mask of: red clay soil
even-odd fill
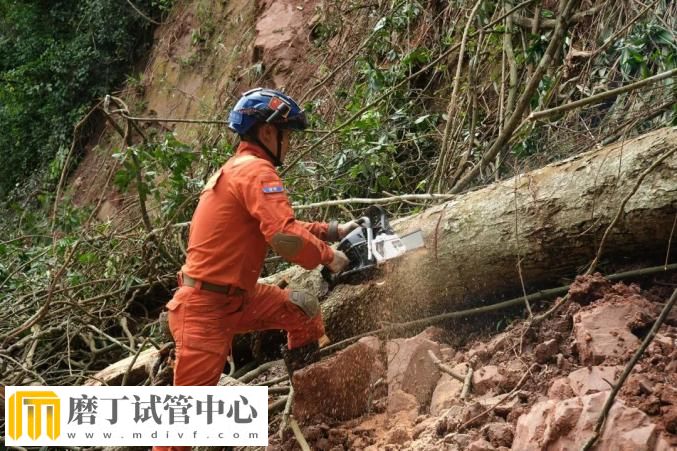
[[[372,388],[363,409],[349,420],[335,418],[321,405],[302,405],[305,421],[301,427],[312,449],[327,450],[437,450],[578,449],[589,436],[610,388],[654,321],[667,297],[667,290],[653,288],[645,292],[636,285],[614,284],[596,274],[577,278],[571,288],[570,301],[564,309],[537,326],[527,329],[523,321],[519,321],[500,334],[473,341],[458,349],[438,342],[445,332],[432,328],[413,338],[381,342],[381,374],[372,375]],[[618,395],[597,450],[628,449],[664,450],[677,449],[677,327],[665,323]],[[430,348],[449,367],[464,376],[468,364],[474,368],[473,389],[466,401],[459,399],[462,383],[445,374],[433,375],[416,369],[429,368]],[[295,439],[289,434],[283,442],[273,433],[269,449],[299,449]],[[332,404],[332,396],[343,396],[350,388],[333,387],[332,392],[324,391],[323,405]],[[339,353],[333,358],[337,366],[323,365],[324,374],[344,371]],[[390,352],[393,347],[400,349],[420,349],[417,354],[409,356]],[[398,375],[405,377],[407,383],[391,387]],[[511,396],[488,412],[508,392]],[[374,353],[364,351],[364,359],[373,359]]]

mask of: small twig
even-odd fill
[[[129,351],[132,355],[136,353],[136,351],[127,345],[121,342],[115,338],[104,332],[95,326],[87,323],[86,327],[106,338],[113,343]]]
[[[38,373],[25,367],[23,364],[12,357],[6,354],[0,354],[1,357],[6,359],[10,361],[19,366],[20,369],[24,371],[24,372],[33,376],[43,385],[49,385]]]
[[[139,117],[131,116],[124,112],[119,113],[126,119],[133,121],[142,122],[159,122],[182,123],[203,124],[207,124],[228,125],[230,121],[222,120],[194,119],[169,118],[153,117]]]
[[[239,377],[238,379],[240,382],[247,383],[254,379],[262,373],[273,367],[277,366],[283,363],[282,359],[273,361],[267,362]]]
[[[40,325],[36,324],[31,328],[33,332],[32,336],[33,338],[33,342],[27,353],[27,354],[24,360],[28,369],[30,369],[33,365],[33,360],[37,346],[39,342],[38,336],[41,329]]]
[[[597,440],[602,430],[609,411],[613,404],[615,398],[625,381],[648,346],[653,340],[657,332],[665,320],[672,309],[677,299],[677,289],[675,289],[669,300],[662,310],[658,318],[636,352],[626,366],[623,372],[611,391],[608,396],[596,423],[593,436],[582,446],[582,451],[586,451],[590,450]]]
[[[161,23],[156,21],[148,16],[144,13],[130,0],[126,0],[129,5],[143,18],[149,22],[155,25],[161,25]]]
[[[658,4],[660,0],[655,0],[654,2],[648,5],[641,11],[632,19],[626,23],[622,28],[607,39],[606,39],[604,43],[591,54],[591,58],[593,58],[603,51],[611,44],[617,42],[618,37],[624,33],[634,25],[646,12],[654,7]]]
[[[285,386],[281,387],[272,387],[268,388],[268,394],[271,395],[278,395],[282,394],[283,395],[287,395],[289,394],[291,389],[290,386]]]
[[[428,350],[428,354],[439,369],[443,372],[449,375],[455,379],[461,382],[465,382],[465,377],[460,375],[454,371],[448,366],[442,363],[432,351],[433,350]]]
[[[290,426],[299,445],[303,451],[311,451],[311,449],[302,433],[298,424],[294,418],[290,418]]]
[[[468,365],[468,371],[466,374],[461,393],[460,397],[463,400],[467,399],[471,390],[473,373],[474,373],[472,366]]]
[[[477,415],[468,420],[464,423],[459,426],[457,430],[462,431],[470,424],[494,410],[500,405],[506,401],[514,396],[525,381],[527,377],[531,374],[531,370],[538,364],[533,364],[522,377],[515,387],[510,392],[500,399],[497,403],[493,405],[489,408]]]
[[[268,408],[269,418],[274,414],[283,409],[285,406],[287,402],[288,396],[283,396],[269,405]]]
[[[279,430],[279,436],[280,440],[284,440],[284,433],[287,428],[293,403],[294,390],[291,384],[289,390],[289,394],[287,397],[287,401],[283,412],[281,424]]]
[[[125,386],[129,375],[131,372],[139,356],[148,342],[150,337],[146,337],[145,339],[132,359],[123,377],[121,384],[121,386]]]
[[[261,383],[258,385],[266,386],[270,386],[278,384],[286,381],[290,379],[288,375],[284,375]]]
[[[131,348],[135,348],[135,339],[134,335],[130,332],[127,321],[127,317],[123,315],[123,316],[120,317],[119,322],[120,325],[128,340],[129,340],[129,344]]]

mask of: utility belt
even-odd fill
[[[177,273],[178,283],[179,287],[184,286],[192,287],[199,290],[203,290],[233,296],[239,296],[245,294],[247,291],[234,285],[219,285],[195,279],[180,271]]]

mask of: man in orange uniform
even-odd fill
[[[304,129],[307,125],[305,115],[293,99],[278,91],[258,88],[245,93],[235,106],[229,117],[229,127],[240,135],[241,141],[234,156],[209,179],[202,193],[191,223],[187,257],[179,277],[180,287],[167,306],[169,327],[176,343],[176,359],[174,371],[174,385],[216,385],[230,353],[232,340],[235,334],[268,329],[285,329],[288,334],[288,343],[283,355],[290,373],[317,359],[318,339],[325,334],[318,299],[309,293],[287,290],[257,283],[269,245],[282,257],[307,269],[312,269],[321,264],[338,273],[349,263],[344,253],[330,248],[324,241],[336,241],[358,226],[352,221],[344,224],[308,223],[296,220],[275,166],[281,165],[287,152],[290,131]],[[187,450],[191,447],[154,447],[155,451]]]

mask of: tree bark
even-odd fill
[[[523,292],[517,265],[519,259],[526,292],[546,286],[558,285],[561,278],[574,276],[584,270],[594,257],[602,235],[616,214],[622,200],[631,191],[641,173],[667,152],[673,152],[648,175],[626,205],[624,214],[609,236],[604,257],[614,258],[617,262],[650,261],[662,263],[665,259],[677,205],[677,128],[665,128],[631,140],[610,145],[465,194],[453,200],[415,215],[392,222],[398,234],[420,229],[424,232],[426,246],[382,267],[372,279],[360,285],[338,285],[329,294],[317,271],[306,272],[293,268],[269,279],[286,276],[292,287],[304,288],[326,297],[322,305],[328,336],[335,341],[376,327],[379,321],[401,321],[490,302]]]

